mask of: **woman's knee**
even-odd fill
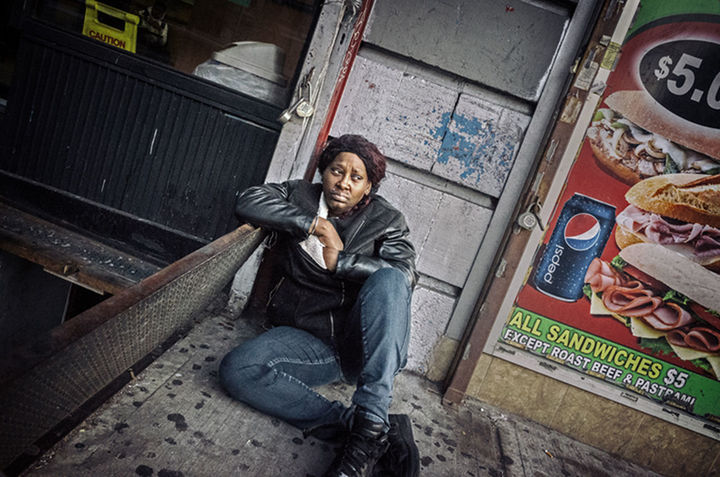
[[[360,325],[365,335],[372,328],[390,340],[401,339],[409,328],[411,309],[411,288],[403,272],[393,268],[384,268],[373,273],[363,286],[361,290],[351,316],[351,321]]]
[[[370,293],[388,297],[397,300],[410,295],[410,288],[407,277],[403,272],[396,268],[389,267],[380,269],[371,274],[365,282],[360,293]]]
[[[224,357],[220,364],[218,372],[220,382],[223,387],[227,391],[236,399],[245,401],[249,398],[252,391],[257,390],[260,382],[267,374],[272,372],[272,368],[263,363],[257,361],[257,354],[252,351],[250,347],[241,345],[233,350]]]

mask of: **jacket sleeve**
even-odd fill
[[[248,188],[237,198],[235,212],[240,221],[276,231],[281,231],[297,237],[306,237],[315,215],[302,209],[289,201],[291,190],[296,186],[298,181],[290,181],[277,184],[265,184]]]
[[[415,267],[415,250],[408,238],[409,230],[402,214],[398,212],[394,219],[390,222],[376,242],[376,253],[371,256],[340,251],[335,274],[341,278],[361,282],[368,278],[371,274],[380,269],[392,267],[397,268],[405,274],[411,287],[415,286],[417,279],[417,275]]]

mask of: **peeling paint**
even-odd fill
[[[485,158],[491,156],[494,151],[496,132],[494,124],[489,121],[457,114],[453,119],[453,123],[443,141],[437,160],[440,164],[446,164],[452,159],[461,163],[463,171],[459,174],[461,179],[467,179],[474,175],[476,183],[481,179],[481,175],[485,173]]]
[[[444,178],[458,182],[495,197],[499,196],[512,166],[518,148],[529,120],[528,116],[478,98],[462,94],[447,127],[431,171]],[[436,129],[433,134],[438,140],[442,131]]]
[[[440,118],[438,127],[429,131],[430,136],[435,139],[442,141],[445,136],[447,132],[448,127],[452,118],[451,112],[443,112]],[[435,109],[432,111],[435,112]]]

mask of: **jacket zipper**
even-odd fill
[[[334,342],[335,335],[334,316],[332,312],[333,311],[329,311],[330,321],[331,334],[331,338]],[[344,305],[345,297],[345,286],[344,281],[341,280],[341,299],[340,306]]]
[[[269,306],[275,295],[284,281],[285,277],[283,276],[277,284],[271,291],[268,297],[268,299],[266,303],[266,308]]]
[[[360,223],[355,229],[352,234],[344,244],[346,248],[349,247],[350,244],[360,230],[363,226],[367,219],[363,219]]]

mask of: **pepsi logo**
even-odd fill
[[[575,215],[568,220],[564,230],[564,239],[567,245],[572,249],[578,251],[585,251],[591,248],[597,243],[600,233],[600,223],[593,215],[586,213],[581,213]]]

